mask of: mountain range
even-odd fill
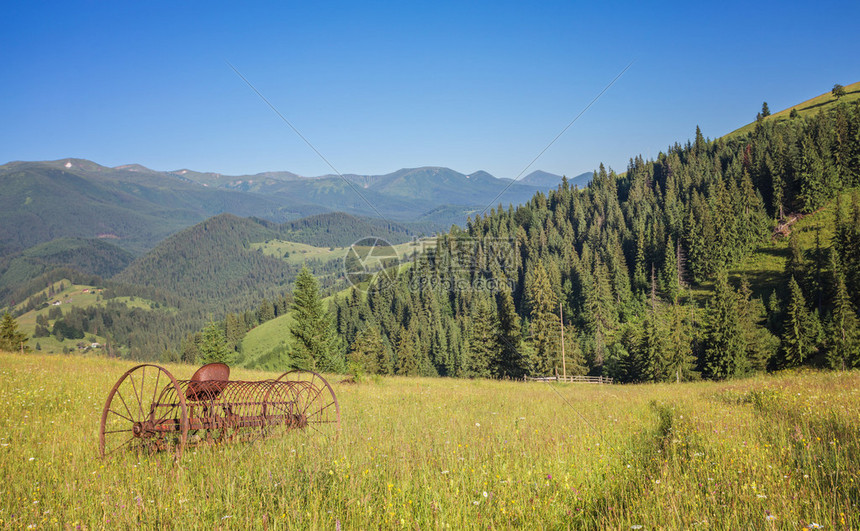
[[[414,233],[426,233],[464,223],[467,217],[489,206],[525,203],[535,192],[553,189],[562,181],[560,176],[538,171],[519,181],[496,178],[482,171],[466,175],[441,166],[404,169],[384,175],[327,175],[316,177],[303,177],[290,172],[266,172],[253,175],[232,176],[188,170],[156,171],[137,164],[108,167],[84,159],[62,159],[54,161],[30,162],[10,162],[0,167],[0,258],[58,238],[102,238],[136,254],[144,252],[171,234],[218,214],[229,213],[243,217],[251,216],[279,223],[328,212],[344,212],[352,215],[380,218],[390,222],[416,223]],[[575,177],[576,182],[591,178],[589,173]]]

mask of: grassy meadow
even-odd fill
[[[799,116],[809,116],[833,106],[841,102],[849,103],[860,99],[860,82],[845,85],[844,87],[846,94],[840,98],[837,98],[829,91],[801,103],[779,111],[772,114],[764,119],[778,122],[788,120],[792,110],[797,110]],[[754,130],[755,126],[755,121],[754,121],[726,135],[725,138],[728,138],[748,133]]]
[[[826,529],[860,528],[860,438],[856,424],[860,415],[860,373],[795,373],[718,383],[610,386],[409,378],[387,378],[355,384],[333,383],[342,411],[342,432],[333,440],[296,431],[280,438],[189,449],[177,464],[168,453],[145,456],[125,452],[104,460],[97,457],[98,424],[106,394],[131,362],[91,357],[0,354],[0,470],[0,528],[149,528],[262,529],[473,528],[680,529],[798,529],[816,524]],[[274,374],[235,370],[233,379],[263,379]],[[189,378],[195,367],[172,365],[167,368],[178,378]]]

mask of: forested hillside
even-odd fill
[[[131,253],[104,240],[96,239],[61,238],[53,241],[34,246],[16,254],[0,259],[0,306],[4,300],[15,300],[13,294],[34,279],[55,268],[70,268],[101,277],[109,277],[121,271],[133,261],[134,257]],[[32,291],[19,294],[20,299],[28,296]],[[40,290],[44,282],[39,284]]]
[[[559,313],[563,314],[567,374],[604,374],[626,381],[653,381],[732,377],[755,370],[812,364],[839,367],[860,365],[856,310],[860,301],[860,200],[840,201],[832,226],[817,238],[818,247],[804,252],[794,238],[779,289],[763,298],[752,297],[752,288],[744,277],[730,280],[726,272],[755,250],[788,233],[800,214],[812,214],[860,182],[860,105],[842,103],[810,117],[798,116],[779,122],[760,119],[751,132],[711,142],[697,129],[694,141],[675,145],[655,160],[632,159],[623,176],[600,167],[587,189],[575,190],[566,183],[546,195],[540,193],[520,208],[498,208],[439,239],[435,250],[419,257],[391,289],[372,289],[366,297],[356,292],[335,304],[337,331],[351,347],[346,359],[362,364],[367,371],[406,374],[515,377],[562,372]]]
[[[311,216],[294,221],[284,223],[279,229],[279,239],[316,246],[346,247],[363,238],[370,237],[381,238],[392,244],[398,244],[408,241],[421,234],[430,234],[435,232],[434,225],[430,224],[388,222],[384,220],[353,216],[340,212]]]

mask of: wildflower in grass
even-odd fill
[[[824,526],[822,526],[820,524],[813,522],[804,527],[806,528],[804,529],[820,529]]]
[[[631,528],[632,529],[636,530],[644,528],[643,527],[643,525],[635,524],[637,525],[632,525]]]
[[[485,491],[483,491],[483,497],[486,498],[488,497],[488,493]]]

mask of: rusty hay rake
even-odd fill
[[[124,450],[174,452],[178,459],[186,446],[220,443],[235,440],[253,440],[282,433],[288,430],[302,430],[311,434],[334,437],[340,429],[340,408],[333,389],[321,375],[308,371],[290,371],[273,380],[249,381],[229,380],[229,366],[221,363],[203,365],[189,380],[178,380],[165,368],[151,364],[138,365],[125,373],[110,391],[102,413],[99,437],[99,452],[102,457]]]

